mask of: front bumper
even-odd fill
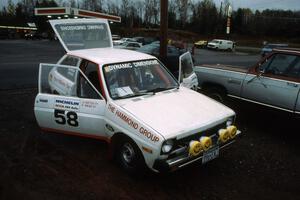
[[[163,172],[174,171],[184,167],[197,161],[202,161],[203,157],[203,156],[205,152],[200,153],[198,156],[190,156],[188,152],[188,147],[182,147],[182,149],[178,149],[172,152],[171,154],[175,154],[177,153],[178,155],[171,157],[173,158],[159,159],[155,160],[153,167],[156,171]],[[228,147],[235,142],[237,138],[241,136],[241,132],[239,131],[238,130],[236,137],[233,139],[225,143],[218,143],[212,146],[210,149],[212,149],[218,146],[220,151]]]

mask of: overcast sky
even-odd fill
[[[294,10],[300,10],[300,0],[230,0],[233,6],[234,11],[235,10],[240,7],[253,9],[254,10],[258,9],[261,10],[269,8],[270,9],[280,9],[289,10],[287,9]],[[7,1],[9,0],[0,0],[0,8],[7,5]],[[213,0],[215,1],[217,6],[219,7],[222,1],[225,1],[223,0]],[[191,0],[194,2],[201,1],[199,0]],[[13,0],[15,3],[19,1],[20,0]],[[111,1],[109,0],[104,0],[107,1]]]
[[[259,9],[257,10],[271,9],[275,9],[294,10],[300,10],[300,0],[230,0],[231,4],[232,3],[234,10],[238,9],[240,7],[245,8],[249,8],[254,10]],[[221,4],[222,0],[214,0],[218,6]]]

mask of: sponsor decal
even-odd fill
[[[158,61],[156,60],[146,60],[148,61],[143,61],[133,62],[133,65],[136,67],[145,66],[158,64]]]
[[[132,119],[124,113],[118,110],[113,106],[110,103],[108,106],[108,110],[110,111],[125,122],[128,126],[138,131],[138,133],[139,133],[150,140],[154,142],[158,142],[159,141],[159,137],[154,134],[149,130],[148,130],[142,126],[134,120]]]
[[[69,110],[79,110],[80,101],[73,100],[57,99],[55,101],[54,108]]]
[[[98,106],[98,102],[94,101],[92,101],[84,100],[86,101],[82,101],[81,106],[87,108],[91,108],[89,109],[96,108]]]
[[[48,103],[48,99],[39,99],[40,102],[44,103]]]
[[[61,31],[70,31],[79,30],[77,31],[84,30],[104,30],[104,26],[100,24],[91,24],[89,25],[61,25],[60,28]]]
[[[133,67],[131,63],[123,63],[119,64],[109,65],[105,66],[105,72],[107,72],[115,70],[126,69],[131,68]]]
[[[152,65],[158,64],[158,61],[156,60],[149,60],[145,61],[139,61],[131,63],[125,63],[109,65],[105,66],[104,70],[106,71],[104,72],[109,72],[115,70],[126,69],[136,67],[140,67]]]

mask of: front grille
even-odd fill
[[[226,127],[226,122],[223,123],[218,125],[204,131],[198,132],[189,136],[183,138],[175,141],[175,143],[173,149],[175,152],[170,154],[168,158],[169,159],[170,159],[174,158],[180,155],[188,155],[188,148],[190,141],[194,140],[199,141],[200,137],[202,136],[206,136],[211,137],[212,141],[212,145],[215,146],[217,143],[218,145],[218,130]],[[183,149],[182,148],[185,150],[178,152],[175,151],[178,149]]]
[[[179,145],[188,145],[190,141],[195,140],[199,141],[200,137],[203,136],[208,136],[212,138],[213,145],[215,145],[217,143],[218,137],[218,130],[226,127],[226,122],[223,123],[218,125],[211,128],[207,130],[196,133],[181,139],[177,140],[176,144]]]

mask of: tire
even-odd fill
[[[121,168],[127,172],[127,173],[132,174],[137,172],[141,173],[145,168],[145,162],[143,158],[143,156],[140,150],[133,140],[129,139],[131,138],[124,137],[118,141],[116,149],[116,158]]]
[[[205,91],[206,95],[215,100],[221,103],[224,103],[226,99],[226,93],[224,89],[217,87],[209,87],[211,88],[207,88]]]

